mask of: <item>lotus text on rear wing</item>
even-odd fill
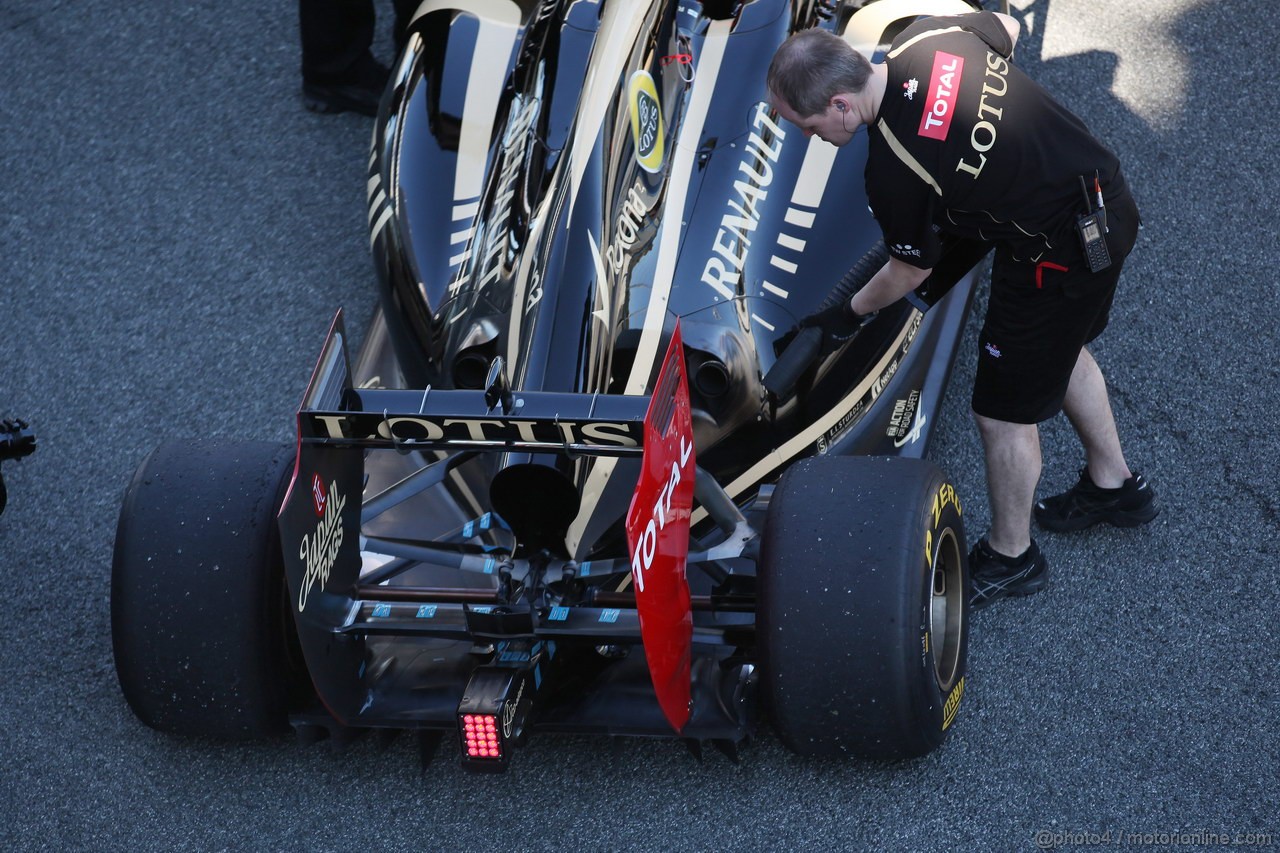
[[[305,440],[316,440],[326,443],[350,443],[363,445],[398,444],[406,443],[453,448],[494,449],[511,448],[534,449],[559,449],[567,447],[598,453],[623,455],[640,452],[642,424],[623,421],[588,420],[526,419],[503,417],[445,417],[409,414],[342,413],[302,412],[299,419]]]

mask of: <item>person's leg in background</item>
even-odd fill
[[[303,99],[308,109],[322,113],[353,111],[367,115],[375,115],[388,75],[387,69],[375,60],[370,50],[375,28],[375,13],[372,0],[299,0],[299,18],[302,55]]]

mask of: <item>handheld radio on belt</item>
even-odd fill
[[[1086,214],[1077,218],[1076,229],[1081,241],[1082,249],[1091,272],[1096,273],[1106,269],[1111,265],[1111,261],[1105,239],[1106,228],[1106,214],[1098,176],[1095,171],[1094,184],[1097,208],[1093,209],[1084,175],[1079,177],[1084,197]]]

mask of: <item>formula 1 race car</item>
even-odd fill
[[[500,770],[534,731],[678,737],[735,752],[763,714],[798,753],[896,757],[922,755],[942,743],[964,694],[968,617],[966,545],[957,490],[925,456],[985,250],[955,242],[926,284],[830,353],[798,320],[857,289],[888,259],[864,195],[865,134],[839,150],[784,123],[765,101],[765,73],[774,48],[797,29],[826,26],[873,58],[916,15],[972,11],[962,0],[425,0],[381,104],[368,167],[369,235],[380,287],[379,309],[353,360],[341,313],[335,318],[297,415],[297,446],[187,439],[162,444],[141,465],[125,494],[114,553],[111,616],[116,667],[127,702],[144,723],[167,732],[228,737],[413,729],[428,742],[455,731],[466,767]]]

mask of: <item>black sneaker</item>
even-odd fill
[[[969,571],[971,588],[970,602],[973,609],[981,609],[1004,597],[1030,595],[1045,588],[1048,578],[1048,565],[1046,559],[1034,541],[1021,556],[1014,558],[1004,556],[994,551],[985,536],[971,549],[969,556]]]
[[[320,80],[304,80],[302,88],[303,100],[307,109],[313,112],[328,114],[349,111],[375,117],[389,76],[389,70],[369,57],[362,57],[353,67],[340,78]]]
[[[1155,492],[1137,472],[1116,489],[1103,489],[1094,484],[1086,468],[1082,468],[1078,483],[1067,492],[1038,501],[1033,509],[1039,527],[1056,532],[1069,532],[1081,530],[1105,521],[1119,527],[1135,527],[1149,522],[1157,516],[1159,511],[1155,504]]]

